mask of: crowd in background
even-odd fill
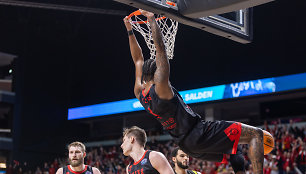
[[[270,154],[265,155],[264,166],[264,174],[306,174],[306,128],[305,124],[299,127],[295,125],[291,120],[289,124],[281,124],[277,121],[269,125],[266,122],[263,128],[272,134],[275,140],[275,148]],[[87,155],[85,163],[86,164],[97,167],[100,170],[102,174],[121,174],[126,173],[125,168],[131,161],[131,159],[123,156],[120,145],[107,147],[96,147],[87,149]],[[67,165],[67,158],[60,158],[50,162],[46,162],[41,166],[39,166],[34,169],[29,168],[26,162],[22,163],[15,161],[7,166],[7,174],[17,173],[18,174],[55,174],[58,168]],[[190,165],[189,169],[195,170],[204,174],[224,174],[233,173],[230,163],[220,164],[222,163],[203,161],[190,158]],[[168,141],[156,141],[153,135],[151,137],[151,141],[147,143],[146,148],[147,149],[155,150],[163,153],[168,159],[172,164],[170,156],[172,149],[176,146],[172,140]],[[246,174],[252,174],[252,166],[247,155],[247,145],[243,145],[243,151],[246,161],[245,159]]]

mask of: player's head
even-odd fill
[[[125,156],[129,156],[130,153],[133,147],[133,146],[137,145],[144,148],[147,140],[146,132],[142,129],[136,126],[132,126],[134,127],[124,129],[123,136],[123,141],[121,145],[121,147]]]
[[[141,82],[148,82],[154,80],[154,75],[157,67],[156,66],[156,61],[153,59],[148,59],[144,62],[142,70],[142,77]]]
[[[175,164],[175,168],[179,167],[180,168],[184,169],[188,169],[189,165],[189,155],[188,155],[184,152],[178,147],[174,149],[171,154],[172,158],[172,160],[174,163]]]
[[[76,167],[81,165],[84,164],[84,159],[86,155],[86,148],[84,144],[80,142],[74,142],[68,145],[68,147],[69,159],[68,157],[69,162],[72,167]]]

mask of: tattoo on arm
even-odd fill
[[[263,146],[263,134],[261,130],[261,129],[248,126],[242,126],[241,134],[241,138],[245,139],[245,141],[247,141],[249,145],[249,152],[248,154],[250,159],[253,166],[254,173],[257,174],[261,173],[262,174],[263,170],[263,162],[264,158],[263,151],[264,151]]]
[[[155,82],[167,82],[168,84],[170,72],[170,68],[169,61],[167,57],[165,45],[164,43],[162,34],[160,29],[154,18],[151,18],[147,20],[149,20],[151,29],[152,31],[152,35],[154,43],[156,50],[156,61],[157,69],[155,79],[154,77]]]
[[[155,20],[155,18],[150,18],[149,21],[151,26],[152,34],[152,35],[156,49],[161,49],[161,50],[165,49],[165,47],[161,31],[160,30],[159,26],[157,26],[157,24]]]

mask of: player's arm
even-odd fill
[[[131,54],[135,67],[135,78],[134,93],[136,97],[137,98],[138,98],[142,88],[141,81],[142,72],[142,68],[144,61],[144,60],[141,47],[140,47],[136,38],[134,34],[130,33],[129,35],[128,33],[130,49]],[[128,32],[133,30],[130,22],[128,21],[128,17],[125,17],[124,19],[124,23]]]
[[[174,172],[168,161],[165,156],[161,153],[160,152],[152,151],[149,155],[149,159],[153,167],[161,174],[174,174]]]
[[[126,168],[126,174],[128,174],[128,172],[129,164]]]
[[[169,61],[167,57],[166,50],[162,34],[158,25],[157,24],[153,13],[142,10],[139,11],[143,14],[143,15],[147,17],[148,21],[149,21],[152,32],[152,35],[154,43],[156,50],[156,64],[157,68],[154,77],[154,81],[156,86],[155,89],[158,96],[162,99],[172,99],[173,97],[173,92],[169,81],[170,71],[170,66]]]
[[[95,167],[92,167],[93,173],[94,174],[101,174],[99,170]]]
[[[57,174],[63,174],[63,168],[59,168],[56,173]]]

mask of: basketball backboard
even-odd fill
[[[129,5],[138,8],[144,9],[155,13],[160,14],[175,20],[180,23],[194,27],[229,39],[242,43],[247,43],[251,42],[252,38],[252,8],[249,8],[235,11],[217,15],[216,16],[212,10],[207,14],[213,13],[207,17],[191,18],[181,14],[177,3],[171,1],[159,0],[115,0],[115,1]]]

